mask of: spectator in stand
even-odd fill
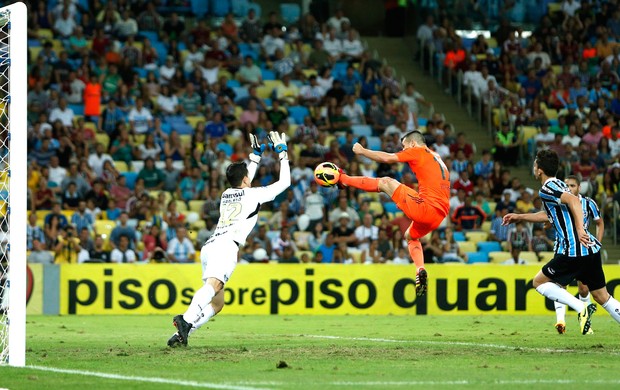
[[[452,186],[453,194],[460,189],[464,190],[467,196],[472,196],[474,191],[474,184],[469,178],[469,174],[467,170],[464,170],[459,173],[459,178]]]
[[[510,129],[509,122],[503,121],[501,125],[501,129],[496,133],[494,142],[495,146],[494,160],[499,161],[505,166],[516,165],[518,159],[519,145],[517,142],[517,135]]]
[[[195,251],[193,243],[191,241],[187,236],[187,229],[181,226],[176,228],[176,236],[168,242],[167,254],[170,262],[181,263],[193,263],[195,260]]]
[[[484,221],[486,220],[486,214],[477,206],[472,205],[473,198],[468,194],[465,198],[463,205],[458,207],[452,216],[452,220],[455,224],[458,231],[465,230],[467,231],[479,229]]]
[[[78,255],[81,252],[80,241],[76,234],[73,226],[68,225],[60,230],[60,234],[56,238],[53,246],[55,254],[55,264],[70,264],[77,263]]]
[[[524,222],[520,222],[516,224],[515,223],[515,227],[509,231],[508,235],[507,244],[507,250],[512,253],[514,250],[523,251],[532,251],[531,237],[528,229],[526,229]]]
[[[129,248],[134,248],[136,243],[136,233],[135,228],[128,225],[129,216],[127,212],[123,211],[119,217],[119,222],[117,226],[113,229],[110,235],[110,243],[114,248],[120,246],[120,240],[121,236],[127,237],[129,242],[128,241]]]
[[[419,115],[420,111],[419,106],[422,105],[426,106],[428,108],[432,107],[431,103],[424,99],[424,96],[415,90],[415,86],[413,82],[408,82],[406,85],[405,92],[401,94],[399,99],[401,104],[406,104],[410,112],[417,116]]]
[[[322,39],[315,39],[313,47],[314,47],[308,58],[308,65],[310,68],[317,69],[328,66],[332,65],[334,61],[330,56],[328,52],[324,48]]]
[[[379,228],[373,225],[373,218],[371,214],[364,215],[362,224],[355,229],[354,233],[358,244],[357,248],[363,251],[368,249],[371,242],[378,240],[379,236]]]
[[[493,172],[494,167],[494,163],[491,158],[491,154],[489,150],[485,149],[482,152],[482,159],[474,165],[474,175],[477,177],[481,177],[488,181],[491,177]]]
[[[508,208],[503,208],[501,209],[497,208],[494,217],[491,223],[491,227],[488,240],[491,241],[503,242],[507,241],[508,237],[508,233],[512,227],[502,224],[502,220],[505,215],[508,214]]]
[[[573,175],[579,175],[583,178],[588,178],[593,171],[596,172],[597,168],[591,157],[591,153],[588,149],[587,151],[582,151],[580,155],[580,160],[577,162],[572,164],[571,170]]]
[[[138,257],[134,251],[129,247],[130,241],[130,237],[124,234],[119,237],[119,243],[117,247],[113,248],[110,254],[110,262],[115,263],[133,263],[138,261]]]

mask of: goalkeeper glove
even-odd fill
[[[279,156],[280,160],[284,159],[288,159],[288,155],[287,151],[288,149],[286,143],[286,133],[279,134],[276,130],[269,133],[269,140],[273,145],[273,149]]]
[[[260,162],[262,153],[264,152],[266,148],[266,144],[259,144],[258,140],[256,136],[256,135],[250,133],[249,136],[250,143],[253,150],[254,151],[250,154],[249,159],[257,164],[261,163]]]

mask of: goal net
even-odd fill
[[[23,3],[18,3],[0,9],[0,363],[21,366],[25,364],[26,246],[26,214],[27,204],[26,171],[27,150],[26,146],[27,132],[26,116],[27,112],[27,79],[27,9]]]

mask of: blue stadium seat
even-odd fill
[[[426,118],[418,118],[417,120],[418,126],[426,126],[428,122],[428,119]]]
[[[361,137],[362,136],[368,137],[372,136],[372,128],[368,125],[353,125],[352,128],[353,133],[357,136]]]
[[[248,13],[250,9],[253,9],[255,11],[255,15],[257,19],[260,19],[262,12],[262,8],[260,5],[260,4],[252,2],[253,3],[248,3],[247,8]]]
[[[261,69],[261,75],[263,80],[276,80],[276,77],[275,72],[274,72],[271,70],[265,69]]]
[[[249,96],[248,88],[239,86],[240,87],[231,87],[235,93],[236,94],[235,101],[236,102],[240,101],[240,100]]]
[[[263,101],[267,107],[271,107],[272,105],[272,99],[268,98],[264,98],[266,99],[263,99]]]
[[[227,87],[232,88],[240,87],[240,82],[234,79],[231,79],[226,81],[228,82],[226,83]]]
[[[129,189],[134,190],[136,181],[138,176],[138,173],[134,172],[123,172],[122,175],[125,176],[126,180],[126,185]]]
[[[194,15],[198,17],[203,17],[208,13],[209,9],[209,0],[192,0],[191,3],[191,10]],[[216,2],[216,3],[220,1],[218,0],[214,1]]]
[[[348,62],[336,62],[333,67],[332,70],[332,74],[334,78],[339,78],[343,77],[346,73],[347,67],[349,66]]]
[[[281,3],[280,6],[281,15],[283,20],[286,24],[292,24],[296,23],[299,19],[301,15],[301,8],[299,4],[293,3]]]
[[[163,64],[165,61],[168,53],[167,48],[165,44],[161,42],[154,42],[152,45],[155,50],[156,50],[160,64]]]
[[[310,115],[309,109],[303,106],[292,106],[288,108],[289,114],[289,116],[293,118],[297,124],[303,124],[304,118],[305,116]]]
[[[134,67],[133,70],[137,73],[139,77],[145,79],[147,76],[148,72],[146,69],[139,67]]]
[[[37,39],[28,39],[27,41],[27,45],[29,48],[32,47],[39,47],[41,46],[41,42]]]
[[[468,263],[470,264],[479,263],[488,263],[489,261],[488,254],[486,253],[472,252],[467,252],[468,259]]]
[[[458,231],[453,233],[454,240],[458,242],[462,242],[466,241],[466,237],[463,232]]]
[[[247,15],[249,2],[248,0],[231,0],[231,10],[236,17],[243,17]]]
[[[244,49],[242,50],[240,47],[240,55],[245,58],[245,57],[249,56],[253,58],[254,61],[257,61],[259,57],[259,55],[257,52],[250,48]]]
[[[385,212],[394,213],[399,212],[400,210],[394,202],[387,202],[383,204],[384,210]]]
[[[68,107],[72,109],[75,115],[83,116],[84,114],[84,105],[82,104],[69,104]]]
[[[356,102],[357,103],[361,106],[364,112],[366,112],[367,104],[367,102],[363,99],[357,99]]]
[[[157,32],[155,31],[151,31],[143,30],[145,31],[140,31],[139,34],[140,35],[145,38],[149,39],[149,41],[153,44],[159,42],[159,37]]]
[[[485,241],[477,243],[478,249],[481,252],[487,253],[497,251],[502,251],[502,249],[500,243],[495,241]]]
[[[222,17],[226,15],[230,10],[230,1],[228,0],[217,0],[212,3],[211,12],[214,16],[218,17]],[[199,1],[203,1],[201,0],[193,0],[193,2]]]
[[[217,149],[225,152],[227,156],[228,157],[230,157],[232,155],[233,151],[233,149],[231,145],[227,143],[223,142],[222,142],[217,145]]]
[[[106,212],[108,221],[109,220],[115,221],[120,215],[122,211],[122,209],[121,209],[115,208],[117,209],[108,209]]]
[[[367,136],[368,145],[368,149],[373,150],[380,150],[381,148],[381,141],[380,137],[374,136],[369,136],[368,138]]]

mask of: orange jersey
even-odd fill
[[[449,212],[450,186],[450,175],[447,167],[438,154],[425,146],[419,146],[406,149],[400,152],[396,153],[399,161],[408,163],[411,169],[415,173],[419,186],[418,191],[420,198],[429,202],[435,207],[447,213]]]

